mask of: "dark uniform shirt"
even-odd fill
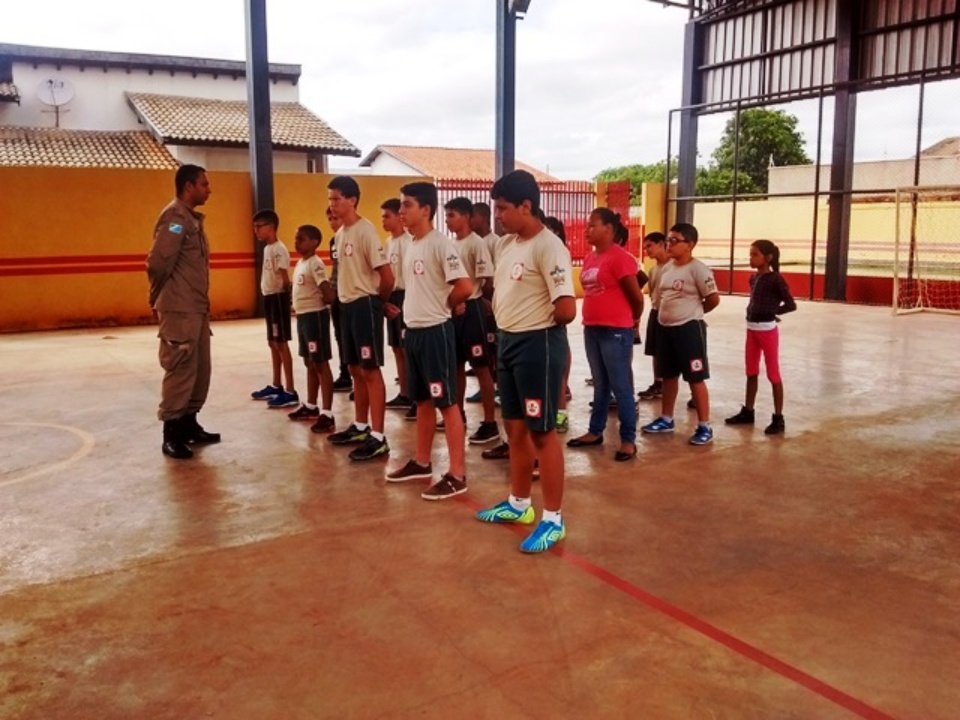
[[[755,274],[750,277],[751,294],[746,313],[748,322],[771,322],[776,320],[776,316],[796,310],[796,304],[784,279],[779,272],[768,272],[761,274]]]

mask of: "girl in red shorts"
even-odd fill
[[[783,388],[779,365],[779,334],[777,325],[780,315],[796,310],[796,304],[784,279],[779,272],[779,248],[770,240],[758,240],[750,246],[750,266],[758,271],[750,279],[751,295],[747,310],[747,331],[745,351],[745,364],[747,377],[745,403],[737,414],[725,420],[728,425],[755,424],[754,405],[757,393],[761,356],[764,360],[767,377],[772,386],[775,410],[771,423],[764,429],[767,435],[781,434],[786,430],[783,414]]]

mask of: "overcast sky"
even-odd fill
[[[270,60],[302,65],[301,101],[366,153],[379,143],[494,147],[495,1],[489,0],[267,0]],[[642,0],[532,0],[528,17],[518,24],[516,157],[565,179],[588,179],[607,166],[661,161],[666,155],[668,110],[680,104],[680,71],[685,11]],[[167,0],[146,10],[141,3],[115,0],[34,0],[6,3],[0,42],[100,50],[243,59],[245,50],[243,0]],[[856,151],[859,161],[906,157],[914,153],[917,88],[903,88],[861,96]],[[929,86],[924,146],[959,132],[960,83],[952,81]],[[811,157],[816,151],[817,106],[809,101],[784,108],[798,115]],[[701,122],[700,157],[705,163],[719,139],[726,116],[710,116]],[[828,103],[823,148],[823,162],[829,162],[830,107]],[[335,158],[334,167],[350,164]]]

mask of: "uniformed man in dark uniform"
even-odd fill
[[[162,452],[172,458],[187,459],[193,456],[189,443],[217,443],[221,435],[205,431],[198,423],[197,416],[207,397],[211,372],[209,304],[209,245],[203,229],[204,215],[194,210],[206,202],[212,191],[204,168],[188,164],[179,168],[175,177],[176,198],[161,212],[155,227],[152,247],[147,257],[147,273],[150,285],[149,301],[159,320],[160,364],[165,371],[158,417],[164,423]]]

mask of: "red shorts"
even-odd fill
[[[772,383],[781,383],[781,378],[779,364],[779,332],[777,327],[770,330],[759,330],[747,329],[745,353],[746,376],[753,376],[759,375],[761,354],[765,362],[767,378]]]

